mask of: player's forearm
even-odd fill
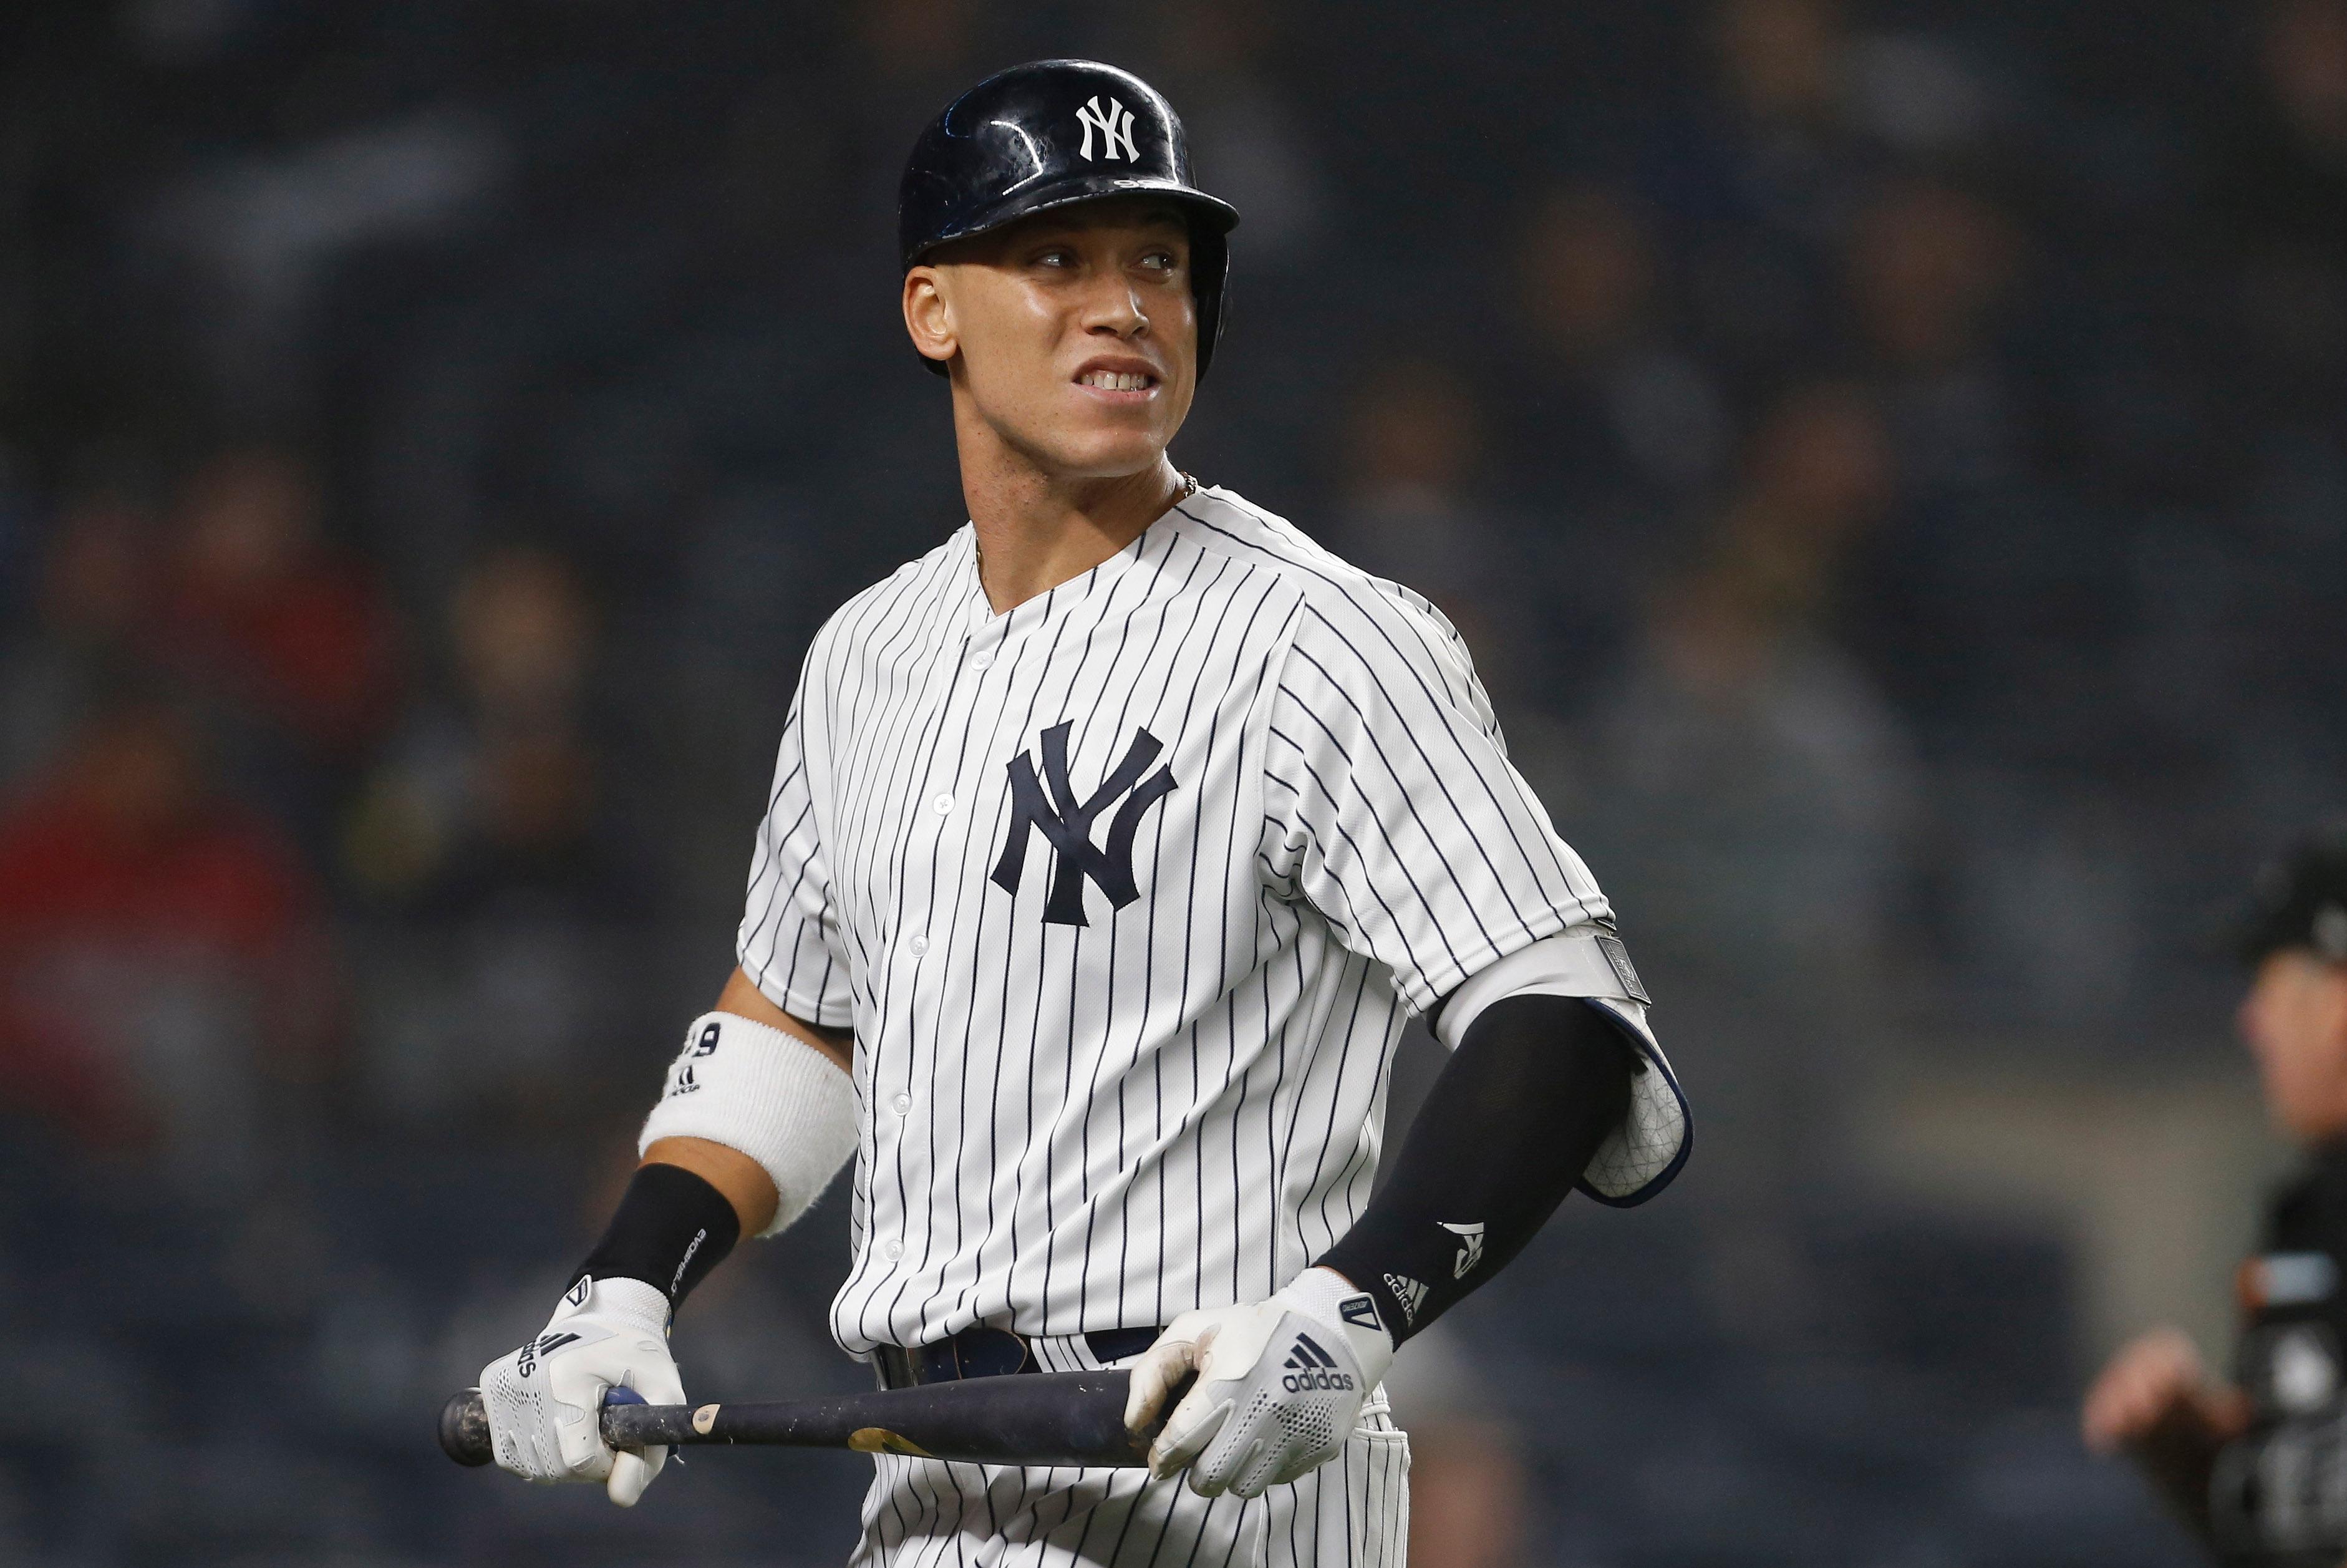
[[[647,1167],[668,1165],[691,1172],[733,1204],[743,1235],[768,1235],[795,1221],[854,1153],[856,1142],[855,1094],[851,1080],[852,1036],[846,1031],[816,1028],[781,1010],[737,968],[713,1010],[692,1021],[638,1142]]]
[[[742,1235],[764,1235],[776,1215],[780,1197],[774,1179],[757,1160],[731,1145],[702,1137],[673,1136],[652,1140],[643,1150],[642,1163],[673,1165],[696,1174],[726,1198],[735,1212]],[[849,1031],[819,1029],[784,1012],[764,996],[739,967],[731,975],[717,1001],[716,1009],[786,1032],[835,1062],[844,1072],[850,1070],[854,1039]]]
[[[641,1142],[641,1163],[600,1244],[572,1277],[636,1279],[662,1291],[672,1311],[743,1236],[770,1234],[803,1212],[854,1146],[846,1085],[852,1039],[844,1031],[818,1030],[776,1009],[737,968],[712,1012],[695,1022]]]
[[[1574,998],[1524,994],[1493,1002],[1474,1019],[1409,1129],[1386,1184],[1353,1228],[1318,1261],[1376,1296],[1397,1341],[1425,1327],[1513,1257],[1553,1213],[1627,1112],[1636,1054],[1616,1025],[1596,1008]]]
[[[738,1150],[703,1138],[682,1136],[655,1139],[643,1151],[641,1164],[674,1166],[696,1176],[726,1200],[735,1215],[740,1234],[755,1235],[764,1233],[774,1217],[779,1197],[774,1180],[758,1162]]]
[[[600,1241],[572,1276],[570,1289],[579,1292],[581,1281],[635,1280],[652,1286],[665,1296],[670,1313],[731,1252],[743,1232],[742,1218],[731,1198],[694,1172],[671,1163],[649,1161],[637,1171]]]

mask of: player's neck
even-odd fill
[[[1106,478],[1055,476],[996,443],[991,451],[974,456],[965,445],[962,466],[965,497],[977,538],[980,583],[997,614],[1084,574],[1125,548],[1181,497],[1187,483],[1165,458],[1136,474]]]

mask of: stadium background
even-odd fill
[[[866,1470],[849,1455],[696,1458],[632,1514],[448,1468],[427,1437],[438,1399],[536,1325],[612,1197],[671,1035],[723,980],[751,831],[800,649],[827,608],[961,520],[942,391],[915,367],[894,312],[895,174],[921,120],[984,71],[1054,52],[1101,55],[1155,80],[1191,120],[1203,180],[1240,206],[1232,330],[1176,457],[1440,600],[1468,634],[1526,773],[1613,892],[1699,1111],[1697,1157],[1666,1201],[1626,1215],[1576,1202],[1514,1270],[1404,1358],[1397,1403],[1419,1436],[1419,1561],[1440,1564],[2167,1564],[2188,1559],[2134,1478],[2080,1453],[2070,1412],[2086,1371],[2127,1330],[2174,1315],[2223,1352],[2229,1274],[2276,1157],[2227,1019],[2238,979],[2209,933],[2257,855],[2340,801],[2347,521],[2347,5],[1782,0],[1428,7],[1370,0],[1198,0],[1118,6],[944,0],[12,0],[0,29],[0,1388],[66,1430],[0,1435],[0,1561],[49,1565],[837,1563]],[[838,1194],[791,1235],[745,1251],[683,1314],[682,1365],[704,1397],[859,1385],[820,1327],[845,1259]]]

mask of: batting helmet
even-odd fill
[[[909,270],[948,241],[987,232],[1038,212],[1120,195],[1153,192],[1175,202],[1189,217],[1198,333],[1197,372],[1203,379],[1221,332],[1228,277],[1227,231],[1239,221],[1235,209],[1195,188],[1181,121],[1163,97],[1133,74],[1093,61],[1061,59],[1032,62],[999,72],[961,95],[926,128],[915,145],[899,189],[899,236],[904,267]],[[924,358],[930,370],[945,374],[944,364]]]

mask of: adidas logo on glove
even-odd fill
[[[1320,1389],[1351,1390],[1356,1387],[1353,1376],[1337,1369],[1338,1365],[1333,1357],[1308,1336],[1299,1333],[1288,1357],[1282,1365],[1291,1369],[1282,1379],[1282,1387],[1291,1393]]]
[[[519,1378],[528,1378],[534,1373],[538,1358],[579,1339],[580,1336],[575,1333],[549,1333],[526,1344],[520,1349],[516,1371]]]

